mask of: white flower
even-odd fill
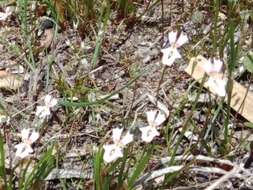
[[[54,98],[50,95],[46,95],[44,99],[45,106],[37,106],[37,109],[35,115],[39,117],[39,118],[43,118],[43,119],[47,117],[48,115],[49,117],[51,113],[50,108],[52,108],[57,105],[57,101],[58,103],[57,99]]]
[[[212,91],[219,96],[224,97],[226,96],[226,89],[227,79],[225,78],[222,79],[220,78],[209,77],[208,82],[207,80],[206,84],[210,89]]]
[[[213,62],[210,60],[212,59],[210,59],[203,64],[202,67],[206,73],[220,73],[222,70],[223,62],[220,60],[215,58],[214,57]]]
[[[127,132],[123,138],[121,138],[123,130],[123,129],[118,128],[114,128],[112,134],[113,132],[112,136],[113,142],[115,144],[105,145],[103,147],[105,151],[103,157],[104,161],[108,163],[109,163],[121,157],[123,157],[123,148],[128,144],[133,141],[133,135],[128,132]]]
[[[122,148],[118,146],[115,144],[111,144],[109,145],[104,145],[103,147],[105,151],[103,157],[104,161],[108,163],[112,162],[117,159],[121,157],[123,157],[123,155]]]
[[[177,34],[178,36],[177,32],[173,32],[173,31],[169,33],[169,41],[170,45],[176,47],[174,48],[178,48],[180,47],[184,44],[188,42],[188,38],[186,34],[182,33],[181,33],[179,37],[177,39]]]
[[[222,69],[223,63],[221,60],[214,58],[213,61],[213,63],[211,59],[205,61],[203,65],[201,65],[205,72],[209,74],[210,74],[208,81],[206,83],[207,86],[211,91],[219,96],[224,97],[226,96],[226,89],[227,79],[225,78],[221,78],[220,76],[216,76],[215,73],[221,73]]]
[[[20,143],[15,146],[16,150],[16,156],[21,158],[22,159],[28,156],[32,153],[33,153],[33,150],[31,146],[39,137],[39,133],[35,132],[35,130],[33,129],[22,129],[21,133],[20,135],[22,139],[22,143]]]
[[[158,110],[151,110],[153,111],[149,111],[145,114],[147,115],[148,126],[144,127],[141,127],[140,130],[142,132],[142,136],[141,137],[143,141],[147,142],[151,142],[155,136],[159,136],[159,132],[157,131],[156,127],[160,125],[166,120],[167,116],[168,115],[164,115],[166,114]]]
[[[7,17],[9,17],[12,13],[11,7],[7,7],[5,10],[5,12],[0,12],[0,21],[3,21],[7,19]]]
[[[177,59],[181,58],[181,56],[177,48],[181,47],[184,44],[188,42],[188,39],[186,34],[181,33],[179,37],[177,39],[177,32],[173,32],[173,31],[169,33],[169,39],[170,47],[161,50],[162,54],[163,52],[162,63],[165,65],[171,66],[174,62]]]

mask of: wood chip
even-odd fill
[[[3,77],[0,77],[0,88],[3,89],[12,90],[16,90],[21,87],[21,86],[23,83],[23,78],[17,75],[7,75]]]

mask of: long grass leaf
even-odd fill
[[[129,188],[130,190],[133,186],[135,182],[140,175],[144,170],[146,167],[151,155],[152,149],[153,151],[153,146],[151,146],[146,153],[144,153],[143,157],[140,159],[136,165],[132,175],[131,176],[128,181]]]

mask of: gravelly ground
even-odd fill
[[[95,45],[94,37],[84,38],[84,48],[78,32],[70,28],[57,34],[48,53],[43,52],[38,55],[36,62],[37,66],[36,70],[30,70],[25,62],[23,54],[26,50],[22,49],[22,40],[20,28],[14,15],[7,23],[2,24],[7,28],[1,28],[0,47],[0,65],[9,64],[10,61],[21,63],[28,70],[29,77],[17,92],[9,91],[1,91],[1,97],[8,109],[9,115],[16,115],[7,127],[12,130],[5,132],[10,134],[9,144],[17,142],[15,132],[24,127],[33,125],[34,114],[36,101],[49,92],[53,92],[55,96],[61,97],[64,95],[75,96],[82,100],[90,100],[103,95],[108,94],[122,87],[139,72],[143,75],[132,85],[119,93],[120,98],[108,102],[104,105],[92,108],[66,109],[59,107],[50,120],[44,131],[40,144],[36,145],[38,149],[37,154],[45,146],[55,141],[59,144],[59,150],[64,153],[66,158],[60,164],[60,168],[85,169],[90,168],[90,161],[84,162],[84,160],[90,160],[93,146],[105,142],[109,137],[110,130],[116,126],[122,125],[127,126],[138,115],[136,126],[145,124],[145,111],[153,107],[146,94],[156,95],[163,70],[160,48],[166,45],[167,35],[162,39],[162,31],[168,31],[178,25],[189,35],[190,43],[180,50],[184,56],[174,66],[167,68],[158,93],[159,100],[168,106],[172,114],[182,105],[186,106],[179,114],[182,118],[171,118],[171,123],[175,128],[175,134],[182,126],[182,122],[191,108],[188,103],[183,103],[186,99],[189,86],[193,80],[184,71],[189,59],[198,52],[208,54],[204,51],[208,48],[209,38],[193,50],[192,46],[199,42],[205,35],[201,30],[207,28],[211,21],[208,17],[207,5],[199,5],[203,11],[204,18],[200,21],[193,18],[189,1],[185,1],[184,7],[177,2],[170,8],[169,3],[165,2],[163,26],[161,20],[161,6],[157,7],[142,18],[131,29],[126,29],[125,24],[117,25],[110,23],[103,42],[103,48],[101,57],[95,69],[91,69],[90,65]],[[199,136],[204,131],[206,115],[210,107],[209,103],[201,104],[193,115],[193,120],[197,121],[197,128],[193,132]],[[183,154],[187,146],[194,146],[194,151],[207,154],[203,147],[206,142],[194,145],[189,139],[185,138],[182,142],[177,154]],[[161,145],[157,152],[160,157],[167,155],[168,150],[160,147],[166,146],[166,140],[162,136],[153,142]],[[224,118],[219,118],[219,122],[214,124],[214,128],[219,130],[213,133],[223,133],[220,129]],[[213,139],[210,148],[217,150],[218,141]],[[240,118],[235,120],[236,125],[241,126],[244,121]],[[12,48],[12,42],[20,47],[19,52]],[[237,150],[241,152],[241,157],[245,154],[245,150]],[[20,114],[16,114],[21,109],[26,109]],[[235,150],[239,149],[236,145],[236,139],[234,145]],[[68,90],[61,88],[66,85]],[[11,144],[8,148],[14,149]],[[71,88],[77,89],[75,93]],[[47,74],[50,68],[51,74]],[[95,86],[98,90],[92,90]],[[75,156],[67,156],[75,153]],[[76,154],[81,157],[77,159]],[[183,185],[185,182],[179,181]],[[175,139],[179,138],[174,135]]]

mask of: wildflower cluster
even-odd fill
[[[167,118],[169,114],[169,110],[163,104],[158,101],[157,104],[158,109],[152,110],[146,112],[147,121],[148,125],[139,129],[141,133],[141,138],[143,142],[149,143],[157,136],[161,135],[160,134],[157,129]],[[115,128],[112,132],[112,136],[113,144],[103,146],[105,152],[103,156],[104,161],[108,163],[112,162],[123,156],[123,150],[126,146],[128,144],[133,141],[133,135],[128,131],[125,136],[122,136],[123,129]],[[176,59],[181,58],[178,48],[188,41],[187,36],[182,33],[178,38],[178,32],[170,32],[169,37],[170,47],[161,50],[163,54],[162,61],[164,65],[170,66],[174,63]]]
[[[209,88],[215,93],[219,96],[223,97],[226,96],[226,91],[227,79],[223,77],[217,76],[216,75],[216,74],[220,74],[222,72],[223,62],[220,60],[215,58],[212,60],[210,59],[203,64],[202,66],[204,70],[209,76],[208,80],[206,83]],[[163,54],[162,61],[163,64],[168,66],[172,66],[176,59],[180,59],[181,58],[181,54],[179,53],[178,48],[188,42],[188,38],[186,34],[172,31],[168,35],[169,42],[170,46],[167,48],[160,50]]]
[[[169,115],[169,110],[161,102],[157,102],[158,109],[152,110],[146,112],[147,121],[148,125],[140,128],[142,142],[150,143],[156,136],[160,136],[157,128],[165,122]],[[123,156],[123,150],[126,146],[128,144],[133,141],[133,135],[128,131],[122,138],[123,129],[115,128],[112,132],[112,136],[113,144],[103,146],[104,150],[105,150],[103,158],[105,162],[109,163],[114,161]],[[226,80],[221,78],[216,77],[215,74],[222,72],[223,62],[218,59],[213,59],[213,61],[209,60],[205,62],[202,66],[205,72],[210,75],[210,76],[207,82],[208,87],[210,88],[220,96],[226,96]],[[180,33],[172,31],[168,35],[170,47],[160,50],[163,54],[162,63],[167,66],[172,66],[176,59],[182,58],[179,52],[178,48],[184,44],[188,42],[188,37],[184,33]]]
[[[22,159],[27,157],[34,152],[33,151],[32,145],[39,137],[39,133],[33,128],[28,128],[26,129],[22,129],[20,135],[19,133],[20,138],[21,136],[22,142],[16,145],[15,144],[16,152],[16,156]],[[52,114],[50,109],[57,105],[57,99],[54,98],[50,95],[46,95],[44,99],[45,106],[37,106],[37,109],[35,115],[40,119],[45,119]]]
[[[103,158],[105,162],[109,163],[114,161],[118,159],[119,158],[123,157],[123,150],[126,146],[128,144],[132,142],[134,138],[133,134],[132,134],[128,131],[122,138],[123,129],[117,128],[116,128],[112,130],[112,136],[113,144],[105,145],[103,147],[105,151],[104,154]],[[158,107],[159,109],[146,112],[147,119],[148,123],[148,125],[140,128],[141,133],[141,139],[145,142],[149,143],[150,142],[155,138],[153,137],[159,136],[159,131],[158,133],[157,127],[161,125],[167,118],[169,114],[169,112],[167,108],[159,102],[158,103]]]

